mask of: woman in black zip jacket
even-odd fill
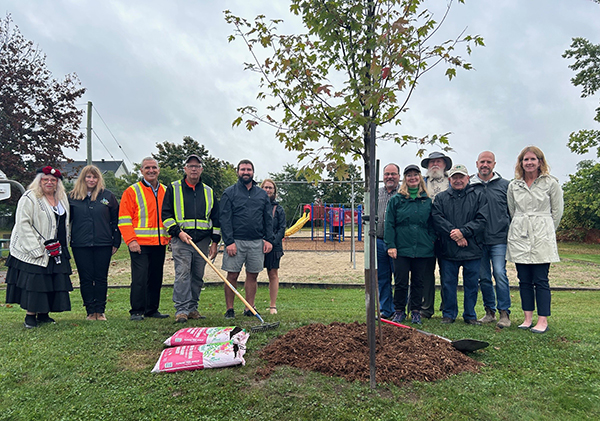
[[[90,165],[83,168],[69,196],[71,223],[71,247],[80,279],[80,290],[84,305],[87,311],[87,320],[106,320],[105,312],[108,282],[107,283],[108,271],[111,257],[119,248],[121,241],[121,236],[118,226],[119,203],[113,193],[106,189],[101,172],[96,166]]]

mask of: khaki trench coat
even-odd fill
[[[507,199],[511,222],[508,233],[507,260],[515,263],[526,264],[538,264],[555,262],[559,261],[555,231],[558,226],[563,214],[563,192],[556,178],[549,175],[540,175],[529,188],[524,180],[518,179],[512,180],[508,187]]]

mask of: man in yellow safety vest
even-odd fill
[[[203,279],[206,262],[191,245],[192,241],[209,258],[215,257],[217,253],[217,246],[220,240],[219,203],[215,198],[212,188],[202,182],[201,175],[203,170],[202,159],[198,155],[192,154],[184,162],[185,177],[172,183],[167,189],[162,209],[162,219],[165,227],[172,238],[171,244],[175,271],[175,278],[173,292],[173,300],[176,311],[176,322],[185,323],[189,319],[199,319],[204,318],[198,310],[199,296],[204,283]]]

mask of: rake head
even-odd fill
[[[251,328],[251,332],[263,332],[269,330],[278,328],[280,324],[280,322],[276,322],[274,323],[265,323]]]

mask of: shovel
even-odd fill
[[[259,319],[262,324],[251,328],[251,332],[260,332],[268,330],[277,328],[280,324],[280,322],[272,323],[266,323],[263,319],[257,312],[237,290],[220,272],[214,265],[206,256],[196,245],[193,241],[188,242],[200,255],[206,262],[225,283],[238,297],[255,316]]]
[[[380,319],[381,321],[388,324],[408,329],[413,329],[420,333],[430,336],[434,336],[444,340],[450,343],[453,347],[459,351],[464,353],[471,352],[488,347],[489,343],[488,342],[471,339],[462,339],[454,341],[444,337],[417,329],[415,329],[409,326],[405,325],[381,318]]]

